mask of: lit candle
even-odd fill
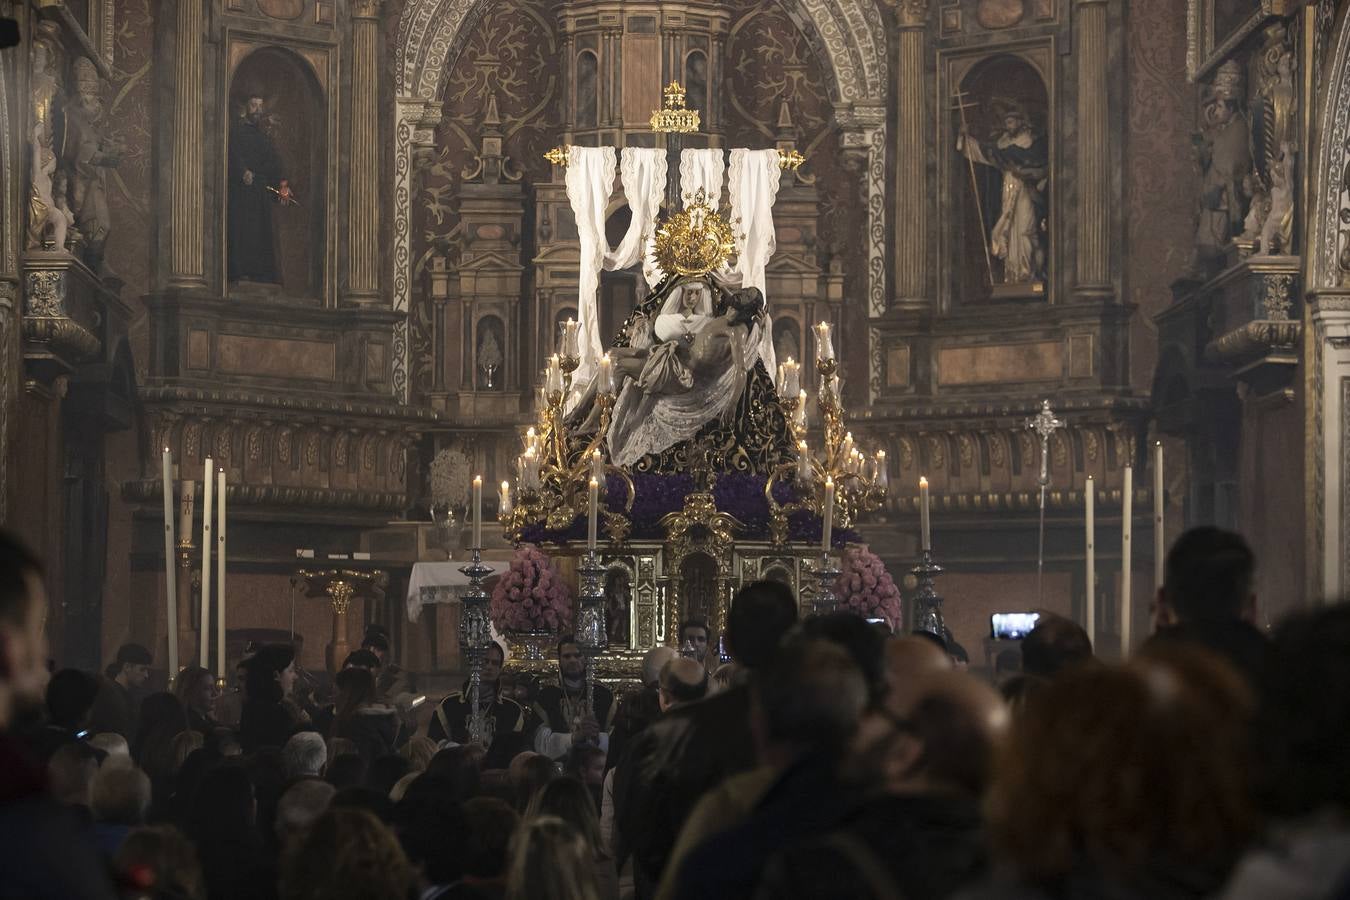
[[[595,550],[597,545],[598,515],[598,498],[599,482],[594,478],[590,478],[588,486],[588,533],[587,544],[588,550]]]
[[[565,323],[563,334],[563,343],[560,355],[571,358],[576,358],[578,355],[578,326],[576,321],[570,318]]]
[[[546,375],[545,389],[550,402],[556,402],[554,398],[562,394],[563,386],[562,374],[558,356],[554,355],[549,357]]]
[[[217,653],[217,679],[224,679],[226,675],[226,509],[226,473],[223,467],[218,470],[218,478],[216,503],[217,507],[217,537],[218,557],[216,562],[217,584],[217,633],[216,637]]]
[[[522,472],[525,489],[538,489],[539,483],[537,461],[537,455],[534,447],[529,447],[522,456],[523,464]]]
[[[822,551],[827,554],[832,550],[832,535],[834,504],[835,485],[831,476],[827,475],[825,483],[825,495],[822,532]]]
[[[782,396],[792,396],[798,394],[800,386],[800,365],[789,356],[783,367],[783,383],[781,391]]]
[[[822,321],[815,326],[817,338],[817,361],[829,361],[835,359],[835,353],[832,340],[830,323]]]
[[[608,395],[613,395],[616,390],[614,376],[612,358],[608,352],[600,359],[599,366],[599,376],[598,389],[601,394]]]
[[[1164,520],[1165,502],[1163,447],[1160,441],[1154,442],[1153,500],[1154,523],[1153,527],[1154,549],[1155,590],[1162,587],[1164,580],[1164,567],[1166,548]]]
[[[602,452],[598,448],[592,451],[591,460],[591,478],[598,482],[602,481],[604,477],[604,464]]]
[[[812,479],[812,465],[808,445],[805,440],[800,440],[797,445],[798,453],[798,459],[797,478],[803,486],[809,484]]]
[[[854,440],[851,432],[847,432],[844,439],[842,449],[842,455],[846,458],[851,457],[854,447]]]
[[[1133,467],[1126,465],[1123,472],[1122,505],[1122,554],[1120,611],[1121,657],[1127,656],[1130,650],[1132,617],[1132,572],[1131,568],[1132,540]]]
[[[779,363],[777,370],[777,375],[776,384],[782,388],[785,384],[785,363]]]
[[[921,544],[922,550],[927,551],[931,550],[930,511],[929,485],[926,477],[921,477],[919,481],[920,497],[921,532]]]
[[[209,669],[210,633],[211,559],[214,548],[212,537],[212,524],[213,500],[215,479],[212,459],[208,457],[204,461],[204,494],[202,540],[201,594],[199,655],[198,664],[204,668]]]
[[[532,426],[526,429],[524,444],[524,449],[529,450],[535,448],[537,443],[537,438],[535,428]]]
[[[174,488],[172,456],[169,448],[165,446],[162,457],[162,475],[165,561],[166,623],[168,635],[168,673],[171,680],[178,671],[178,650],[177,595],[175,553]]]
[[[475,475],[472,484],[472,502],[473,508],[472,531],[472,549],[482,549],[481,524],[482,482],[482,475]]]
[[[887,490],[889,485],[889,474],[887,468],[887,459],[885,450],[878,450],[875,457],[876,485],[883,490]]]
[[[1096,635],[1095,630],[1095,521],[1094,517],[1095,485],[1093,477],[1087,476],[1085,494],[1086,582],[1085,627],[1090,640],[1095,644]]]
[[[510,515],[512,511],[512,503],[511,498],[510,485],[508,481],[502,481],[500,488],[500,501],[499,516],[504,519]]]

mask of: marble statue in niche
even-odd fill
[[[228,252],[229,280],[277,283],[281,280],[277,263],[272,224],[272,207],[277,204],[298,205],[287,179],[282,161],[272,140],[274,122],[268,117],[265,99],[258,90],[249,91],[243,113],[231,123],[228,150]]]
[[[1248,198],[1244,184],[1248,183],[1252,162],[1249,147],[1250,138],[1246,116],[1242,108],[1243,76],[1241,66],[1231,59],[1219,68],[1211,85],[1205,89],[1202,104],[1202,130],[1193,135],[1192,144],[1201,177],[1201,183],[1197,206],[1195,243],[1191,267],[1194,276],[1203,279],[1221,267],[1231,240],[1240,233],[1247,214]]]
[[[74,222],[84,240],[84,262],[101,275],[108,274],[104,253],[110,225],[105,183],[107,169],[120,165],[124,149],[107,134],[102,120],[103,109],[101,80],[94,63],[86,57],[80,57],[72,64],[77,93],[66,109],[64,145],[65,167]]]
[[[964,241],[965,268],[983,268],[991,297],[1043,296],[1047,279],[1049,194],[1051,183],[1047,138],[1042,127],[1047,106],[1044,85],[1037,73],[1023,60],[1005,56],[981,62],[963,79],[961,92],[957,95],[958,131],[956,150],[964,159],[960,180],[965,196],[967,222],[981,231],[977,241]]]
[[[64,203],[57,200],[65,195],[56,189],[61,187],[55,147],[58,124],[61,84],[58,77],[59,61],[55,43],[45,32],[34,39],[31,56],[30,86],[32,99],[33,125],[30,137],[31,173],[27,247],[40,248],[48,240],[55,249],[64,249],[73,217]]]

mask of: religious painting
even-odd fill
[[[324,95],[308,63],[282,48],[268,47],[251,52],[236,68],[230,84],[230,119],[227,143],[226,254],[228,280],[232,289],[253,290],[314,299],[320,297],[324,282],[324,175],[326,163]]]
[[[606,601],[606,625],[608,642],[611,647],[626,648],[630,645],[631,614],[632,610],[632,574],[629,569],[621,565],[614,565],[607,570],[604,583],[604,594]]]
[[[1189,79],[1195,80],[1203,76],[1228,57],[1236,46],[1269,19],[1291,13],[1298,0],[1187,0],[1188,55],[1187,68]]]
[[[1048,92],[1039,72],[1024,58],[1004,54],[980,61],[966,73],[952,101],[953,147],[957,158],[952,170],[956,258],[953,262],[954,291],[959,302],[1045,297],[1050,255],[1049,209],[1051,188]]]

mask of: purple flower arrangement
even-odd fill
[[[851,546],[842,554],[841,565],[842,571],[835,585],[835,593],[840,598],[841,608],[856,613],[865,618],[883,618],[893,631],[899,626],[902,612],[900,591],[879,557],[864,546]]]
[[[570,627],[572,615],[572,592],[548,556],[531,544],[521,544],[517,548],[507,569],[497,581],[492,594],[490,608],[491,617],[500,630],[513,632],[560,632]]]

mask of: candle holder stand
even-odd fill
[[[841,573],[834,563],[834,558],[828,553],[822,553],[820,563],[814,574],[819,581],[819,586],[812,604],[812,614],[817,615],[824,615],[835,611],[839,602],[839,598],[835,592],[834,587]]]
[[[946,627],[941,608],[944,599],[935,591],[934,578],[943,573],[944,569],[936,563],[931,549],[924,549],[920,563],[911,570],[918,582],[915,597],[915,617],[912,630],[932,633],[946,641]]]
[[[579,611],[574,637],[586,661],[585,703],[587,711],[594,708],[595,659],[608,648],[605,613],[604,578],[606,571],[595,548],[586,552],[578,571],[580,576]]]
[[[469,719],[469,741],[485,747],[487,731],[485,718],[480,702],[482,668],[487,649],[491,643],[491,628],[489,612],[489,596],[483,584],[485,578],[494,572],[494,568],[482,563],[481,548],[473,548],[471,552],[471,561],[458,570],[469,578],[470,584],[463,597],[459,628],[459,638],[462,654],[469,664],[469,684],[468,697],[471,711]]]

